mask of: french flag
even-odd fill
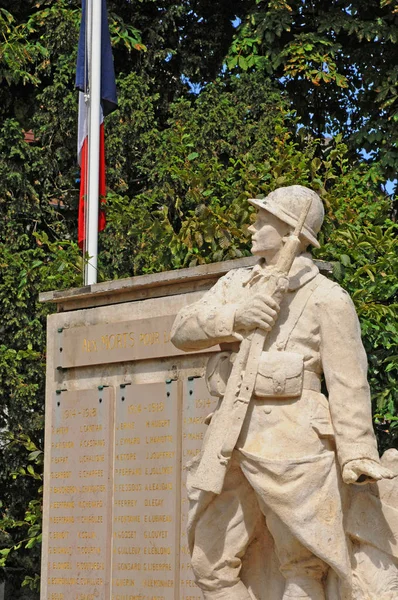
[[[88,92],[89,73],[88,66],[87,28],[87,2],[93,0],[82,0],[82,17],[80,31],[76,72],[76,87],[79,91],[78,140],[78,161],[81,169],[78,220],[78,245],[83,248],[86,236],[85,223],[85,201],[87,193],[88,161],[88,111],[84,94]],[[106,6],[106,0],[102,0],[101,45],[101,109],[99,126],[100,130],[100,151],[99,202],[104,203],[106,194],[105,163],[104,128],[104,117],[117,109],[117,101],[116,84]],[[101,232],[105,227],[105,212],[100,209],[98,228]]]

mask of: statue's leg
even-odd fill
[[[197,585],[201,588],[205,600],[250,600],[249,593],[240,579],[241,560],[252,538],[260,519],[263,519],[255,494],[242,473],[238,465],[233,463],[227,473],[223,490],[220,495],[214,497],[196,522],[192,537],[193,541],[192,556],[191,562]],[[195,510],[191,500],[190,510]]]
[[[320,559],[313,554],[296,539],[280,519],[272,512],[268,512],[266,520],[267,526],[274,539],[276,552],[280,562],[280,570],[285,578],[286,582],[285,591],[282,600],[325,600],[324,581],[329,567]]]

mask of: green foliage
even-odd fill
[[[373,159],[378,158],[386,176],[396,177],[398,155],[396,146],[398,115],[398,68],[396,62],[396,45],[398,38],[398,28],[396,16],[396,2],[383,0],[327,2],[320,0],[307,3],[296,0],[258,0],[249,9],[232,42],[226,63],[229,69],[240,71],[255,69],[264,71],[288,93],[303,122],[316,137],[337,132],[343,133],[352,153],[361,148],[373,153]]]

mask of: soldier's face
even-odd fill
[[[291,227],[270,213],[265,210],[259,209],[255,221],[248,229],[252,236],[252,255],[265,256],[271,252],[276,253],[283,247],[283,239],[289,231]]]

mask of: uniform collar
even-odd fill
[[[312,259],[310,254],[306,253],[298,256],[295,259],[289,274],[289,282],[288,291],[295,291],[313,279],[319,272],[319,271]],[[260,259],[250,272],[250,275],[244,285],[252,286],[262,278],[268,279],[272,273],[275,273],[275,266],[266,266],[264,259]]]

